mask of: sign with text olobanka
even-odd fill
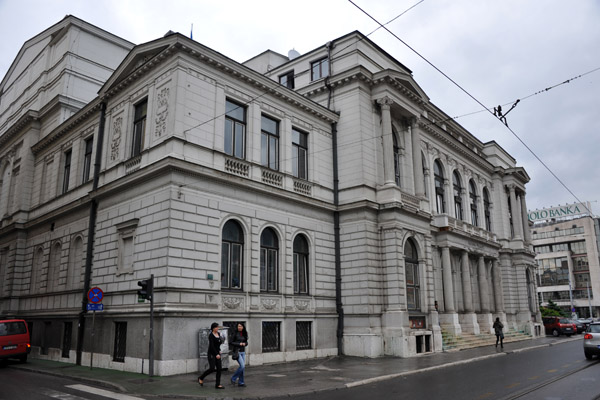
[[[534,222],[553,219],[566,219],[581,215],[591,215],[591,205],[589,201],[584,203],[579,203],[569,204],[562,206],[541,209],[541,210],[528,211],[528,217],[530,221]]]

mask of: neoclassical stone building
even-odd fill
[[[154,371],[161,376],[198,370],[198,332],[215,320],[227,327],[243,320],[250,331],[249,364],[258,364],[342,354],[372,357],[391,355],[406,357],[442,350],[442,331],[455,335],[490,334],[493,318],[500,317],[508,328],[532,333],[539,316],[535,302],[534,262],[525,203],[526,172],[495,142],[483,143],[437,108],[414,80],[412,72],[359,32],[350,33],[303,55],[285,56],[269,50],[241,64],[176,32],[137,46],[71,16],[26,42],[0,85],[1,226],[0,231],[0,313],[28,319],[33,335],[34,356],[89,364],[92,351],[97,366],[133,371],[148,370],[149,302],[137,301],[138,281],[154,276]],[[87,290],[93,286],[104,290],[104,311],[95,314],[95,341],[91,341],[91,315],[85,312]]]

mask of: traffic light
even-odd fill
[[[140,286],[140,288],[137,292],[139,297],[145,299],[152,300],[153,284],[153,280],[151,279],[146,279],[148,280],[144,280],[138,281],[138,286]]]

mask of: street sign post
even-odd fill
[[[92,343],[90,363],[90,369],[94,368],[93,367],[94,342],[95,328],[95,311],[103,311],[103,304],[101,303],[103,299],[103,291],[98,287],[92,287],[88,292],[87,297],[89,302],[87,305],[87,311],[93,311],[92,328],[91,337],[92,335]]]

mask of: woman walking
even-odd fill
[[[497,317],[493,325],[493,328],[495,332],[496,338],[496,348],[498,345],[499,340],[502,348],[503,348],[503,341],[504,337],[503,330],[503,325],[500,321],[499,317]]]
[[[245,386],[244,378],[245,362],[246,355],[245,350],[248,344],[248,334],[245,327],[242,323],[237,323],[237,329],[233,335],[231,343],[233,347],[233,359],[238,361],[239,367],[233,375],[231,379],[232,384],[235,385],[237,380],[238,386]]]
[[[209,364],[209,368],[198,378],[198,382],[202,387],[204,378],[211,373],[216,371],[216,380],[215,389],[224,389],[220,382],[222,367],[221,353],[220,349],[222,342],[221,338],[218,332],[219,325],[216,322],[211,324],[211,333],[209,333],[209,344],[207,354]]]

